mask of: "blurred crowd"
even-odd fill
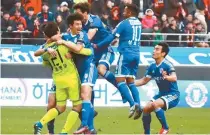
[[[33,40],[24,40],[23,44],[43,44],[43,34],[41,28],[42,24],[51,21],[55,21],[61,29],[61,32],[66,32],[68,28],[65,21],[68,15],[74,12],[73,9],[73,4],[81,2],[89,2],[91,5],[91,13],[99,16],[105,25],[111,30],[113,30],[119,22],[123,20],[123,10],[126,4],[133,3],[137,5],[140,9],[139,18],[142,23],[142,33],[149,33],[142,36],[141,46],[150,46],[167,39],[170,46],[199,47],[209,47],[209,37],[204,34],[210,33],[210,0],[1,0],[1,34],[2,38],[17,38],[15,39],[2,39],[2,43],[10,44],[13,43],[20,44],[20,38],[33,38]],[[180,34],[192,34],[188,35],[180,36]]]

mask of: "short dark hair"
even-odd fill
[[[43,27],[43,31],[45,35],[49,38],[50,38],[55,35],[56,35],[59,30],[58,25],[54,22],[49,22],[44,26]]]
[[[165,42],[161,42],[156,45],[162,46],[162,52],[165,52],[165,56],[164,56],[165,58],[168,54],[170,50],[169,47],[169,45]]]
[[[29,7],[28,6],[27,11],[34,11],[34,7]]]
[[[132,15],[135,15],[133,16],[138,17],[138,15],[140,11],[140,10],[137,5],[133,4],[126,4],[126,6],[129,10],[130,12],[131,10]]]
[[[90,9],[91,7],[89,3],[87,2],[80,2],[82,3],[78,3],[73,6],[74,9],[77,10],[75,9],[80,9],[82,13],[86,13],[84,12],[90,13]]]
[[[83,21],[83,16],[81,14],[77,13],[72,13],[74,14],[70,14],[67,18],[67,24],[69,25],[73,25],[74,23],[74,21]]]

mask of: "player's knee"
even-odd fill
[[[87,89],[83,89],[81,93],[81,96],[82,100],[90,100],[91,98],[91,91]]]
[[[134,78],[126,78],[127,85],[128,84],[134,83]]]
[[[80,112],[82,108],[82,104],[77,104],[79,105],[73,105],[72,111],[73,110],[79,113]]]
[[[158,107],[157,103],[153,102],[152,101],[151,105],[154,111],[156,108],[158,108]]]
[[[100,65],[96,68],[98,69],[98,73],[103,76],[106,72],[107,68],[106,70],[106,66],[102,65]]]
[[[47,105],[48,110],[53,108],[56,107],[56,101],[54,100],[49,100],[48,103],[48,107]]]
[[[55,108],[57,108],[60,114],[64,112],[65,112],[66,108],[66,106],[58,106]]]

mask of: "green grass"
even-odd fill
[[[210,109],[208,108],[197,109],[187,108],[176,108],[166,112],[167,120],[171,130],[170,131],[171,134],[210,134]],[[142,123],[141,119],[135,121],[132,119],[128,119],[128,108],[95,108],[99,113],[95,120],[95,126],[99,134],[138,134],[143,133]],[[34,122],[38,121],[45,113],[46,109],[42,107],[1,107],[1,134],[33,134],[33,126]],[[67,115],[68,111],[57,118],[55,123],[56,127],[56,133],[59,133],[63,126]],[[154,134],[158,132],[161,127],[157,119],[153,113],[152,119],[151,130]],[[47,133],[46,125],[41,133]],[[78,120],[77,126],[74,127],[73,132],[80,123]]]

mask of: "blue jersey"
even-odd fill
[[[83,44],[84,48],[89,48],[91,49],[92,47],[89,40],[86,32],[82,31],[80,33],[76,35],[72,35],[71,33],[65,33],[62,35],[62,39],[65,39],[63,40],[74,42],[76,45],[79,42]],[[73,57],[75,64],[80,75],[81,78],[84,74],[86,67],[86,65],[89,65],[89,63],[92,63],[94,59],[93,55],[87,56],[78,54],[74,54]]]
[[[83,24],[83,30],[88,33],[89,29],[93,29],[96,28],[97,30],[97,31],[94,37],[92,38],[91,43],[97,44],[101,42],[104,39],[110,35],[111,35],[111,33],[105,25],[98,16],[90,14],[89,13],[89,17],[87,22],[85,23],[87,24]],[[95,50],[95,55],[96,61],[98,61],[104,53],[108,52],[108,49],[109,43],[100,47]]]
[[[156,63],[152,63],[148,68],[146,73],[145,76],[151,78],[155,80],[158,87],[161,95],[165,95],[172,92],[172,93],[175,92],[179,92],[178,89],[177,82],[172,82],[165,80],[164,79],[162,75],[162,71],[166,71],[168,75],[172,73],[173,72],[175,72],[175,70],[173,66],[168,60],[164,59],[159,65],[156,65]]]
[[[134,17],[129,17],[131,18],[128,18],[119,23],[114,31],[114,36],[119,38],[119,42],[118,51],[121,53],[139,53],[139,48],[141,36],[141,30],[142,28],[141,23],[138,18]]]

